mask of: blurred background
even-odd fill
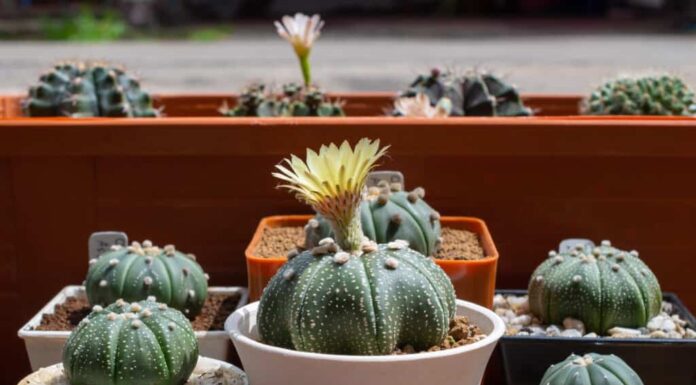
[[[145,87],[156,92],[234,92],[253,81],[283,82],[297,79],[297,64],[289,46],[276,35],[272,22],[284,14],[297,12],[320,13],[327,23],[312,53],[313,69],[316,81],[327,91],[399,90],[403,88],[415,75],[435,66],[461,68],[479,67],[501,74],[526,92],[586,93],[603,80],[619,73],[665,69],[683,76],[690,84],[696,81],[696,0],[256,0],[112,0],[108,1],[0,0],[0,91],[21,93],[55,61],[62,59],[103,59],[121,63],[142,76]]]

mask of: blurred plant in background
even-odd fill
[[[76,15],[57,17],[43,18],[41,22],[41,31],[44,38],[51,40],[94,41],[107,41],[116,40],[124,36],[128,29],[128,25],[119,12],[111,9],[105,9],[97,14],[89,5],[82,5]]]

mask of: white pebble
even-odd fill
[[[494,295],[493,304],[494,309],[503,308],[507,308],[508,306],[508,302],[503,295],[499,294]]]
[[[696,339],[696,331],[690,328],[687,328],[685,332],[685,338],[687,338]]]
[[[666,334],[668,334],[668,338],[677,339],[682,339],[683,337],[681,334],[675,331],[671,331]]]
[[[552,325],[546,328],[546,335],[549,336],[559,336],[561,333],[560,329],[556,326],[554,325]]]
[[[563,337],[570,337],[575,338],[582,337],[583,335],[581,332],[575,329],[568,329],[564,330],[559,334]]]
[[[612,337],[637,337],[641,335],[641,334],[640,330],[636,329],[620,327],[616,327],[609,329],[608,332]]]
[[[528,313],[530,308],[529,305],[528,296],[516,297],[510,296],[512,297],[508,297],[507,301],[511,308],[518,314]]]
[[[657,330],[652,332],[648,335],[652,338],[668,338],[668,334],[661,330]]]
[[[578,331],[582,334],[586,333],[585,332],[585,327],[584,323],[580,320],[569,317],[568,317],[563,320],[563,325],[565,329],[573,329]]]
[[[582,337],[589,338],[596,338],[599,336],[596,333],[592,332],[587,334],[586,334]]]
[[[532,318],[531,316],[527,314],[522,314],[524,315],[517,316],[511,319],[510,323],[514,325],[516,325],[527,326],[531,324]]]

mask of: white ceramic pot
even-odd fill
[[[47,304],[18,331],[18,336],[24,340],[31,366],[34,371],[61,361],[63,347],[69,336],[70,331],[47,331],[33,330],[41,323],[42,315],[53,313],[55,305],[63,303],[68,296],[86,298],[86,293],[83,286],[72,285],[64,288]],[[230,349],[230,343],[228,335],[225,331],[196,331],[195,334],[198,341],[200,354],[204,356],[225,361],[233,357],[228,357]],[[240,293],[239,309],[248,302],[248,292],[246,288],[238,287],[209,287],[208,293]]]
[[[235,366],[225,362],[201,356],[200,356],[194,370],[186,384],[197,385],[216,385],[220,384],[229,385],[247,385],[248,383],[245,373]],[[64,373],[62,364],[55,364],[44,368],[41,368],[20,381],[17,385],[69,385]]]
[[[226,320],[225,327],[237,350],[251,385],[372,385],[383,384],[416,385],[430,384],[437,385],[479,385],[490,357],[497,342],[504,333],[505,328],[503,320],[490,310],[469,302],[457,300],[457,314],[469,317],[470,321],[480,327],[487,337],[475,343],[452,349],[433,352],[403,355],[363,356],[336,355],[302,352],[271,346],[258,341],[256,322],[258,301],[237,310]]]

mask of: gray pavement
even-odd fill
[[[591,34],[550,31],[529,33],[495,28],[495,33],[468,33],[458,30],[445,34],[429,34],[427,25],[421,26],[412,35],[407,28],[395,29],[387,33],[350,27],[328,32],[318,41],[312,55],[315,80],[326,90],[339,91],[397,90],[403,88],[417,73],[426,71],[433,66],[448,66],[460,69],[476,66],[500,73],[525,92],[585,93],[599,82],[618,73],[647,71],[664,69],[683,76],[696,88],[696,36],[658,33],[649,34],[600,32]],[[140,74],[147,88],[156,92],[234,92],[255,79],[279,83],[300,79],[299,70],[289,45],[276,36],[270,25],[236,33],[227,40],[208,43],[185,41],[139,41],[95,44],[34,42],[0,42],[0,93],[22,93],[52,62],[66,58],[92,58],[120,62]]]

